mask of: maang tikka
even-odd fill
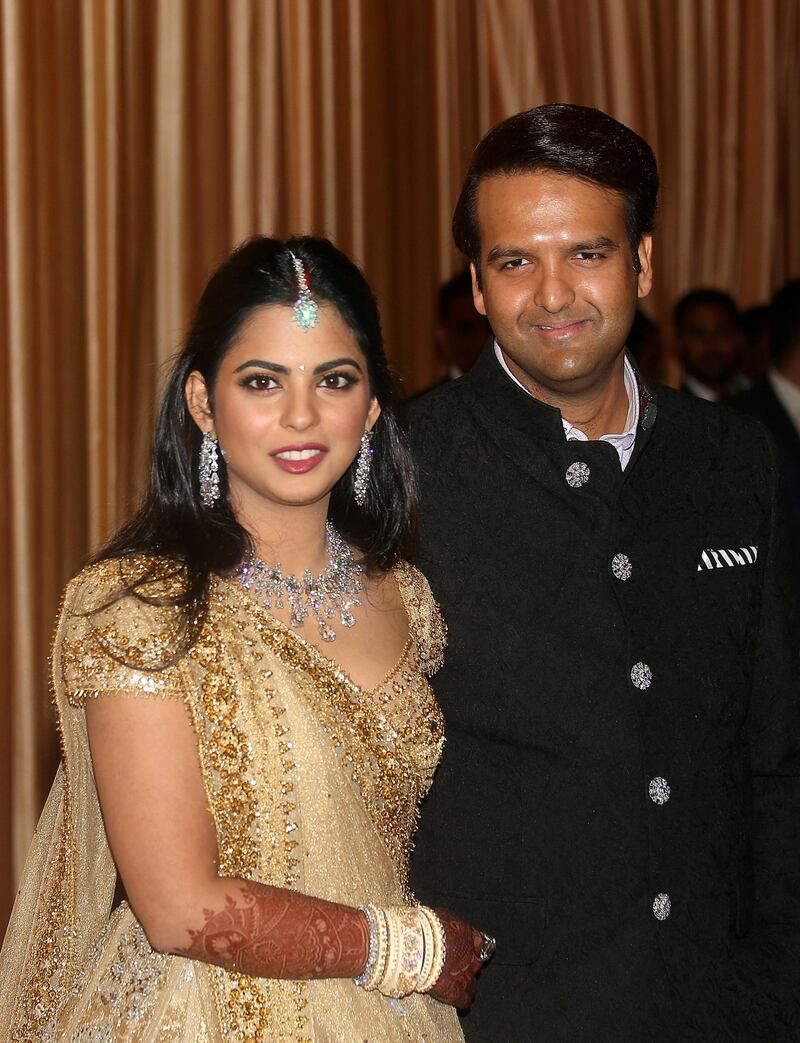
[[[308,276],[300,259],[290,250],[290,254],[295,272],[298,286],[298,295],[293,308],[293,320],[306,333],[319,324],[318,306],[311,296]]]
[[[369,480],[373,450],[371,444],[373,431],[369,430],[362,435],[358,454],[356,460],[356,467],[354,481],[354,497],[357,505],[362,508],[365,503]]]
[[[198,472],[199,476],[200,496],[203,503],[206,507],[212,508],[220,497],[218,443],[216,436],[210,430],[204,432],[200,448]]]

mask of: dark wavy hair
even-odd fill
[[[626,231],[633,255],[635,270],[639,271],[638,247],[642,237],[654,230],[659,184],[657,164],[651,148],[639,135],[608,115],[594,108],[567,104],[547,104],[513,115],[491,129],[476,148],[454,213],[452,228],[456,246],[473,262],[480,280],[480,232],[477,216],[477,193],[481,181],[489,176],[523,174],[546,171],[582,179],[619,193],[624,203]]]
[[[148,485],[140,509],[110,540],[95,560],[120,559],[135,555],[155,556],[175,564],[174,574],[183,577],[180,596],[166,600],[146,595],[155,572],[146,570],[124,586],[119,596],[133,592],[151,603],[185,606],[187,621],[204,616],[210,576],[231,572],[251,549],[251,537],[237,520],[230,505],[224,458],[219,458],[220,498],[214,508],[205,507],[200,497],[197,464],[202,436],[188,409],[185,396],[186,378],[196,369],[205,379],[213,411],[214,386],[220,363],[254,309],[269,305],[293,306],[298,294],[297,280],[290,251],[303,262],[316,302],[334,306],[355,338],[366,359],[371,392],[382,408],[373,430],[373,457],[365,505],[359,509],[354,500],[355,461],[332,490],[328,516],[337,529],[359,552],[366,570],[387,570],[398,560],[412,538],[416,507],[416,484],[405,432],[398,415],[398,400],[394,380],[385,354],[379,316],[374,297],[360,269],[327,239],[303,236],[283,241],[259,235],[246,241],[214,272],[203,293],[183,348],[174,361],[162,399],[155,430]]]
[[[695,307],[708,305],[718,307],[727,313],[734,324],[739,324],[739,314],[737,306],[732,296],[726,291],[711,287],[701,287],[688,292],[681,297],[676,304],[673,311],[673,320],[676,331],[680,333],[683,329],[689,311]]]

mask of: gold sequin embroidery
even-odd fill
[[[53,669],[60,626],[56,627],[50,656],[51,692],[55,708],[62,755],[63,786],[62,811],[54,854],[46,870],[47,891],[41,895],[39,901],[43,919],[38,925],[28,961],[28,976],[20,984],[19,997],[10,1037],[13,1043],[40,1043],[48,1024],[53,1020],[64,1001],[71,978],[75,943],[74,878],[75,855],[72,831],[71,779],[68,771],[60,709],[56,697],[56,681]],[[67,587],[59,607],[58,619],[61,619],[69,591]]]
[[[410,851],[420,804],[428,788],[443,746],[443,718],[423,674],[433,672],[441,660],[446,641],[444,626],[424,578],[409,566],[401,566],[395,573],[408,612],[412,639],[386,681],[372,692],[364,692],[314,647],[276,620],[243,591],[240,597],[259,618],[264,641],[285,665],[297,671],[297,679],[308,700],[325,727],[340,758],[358,786],[367,809],[393,861],[402,887],[407,891]]]

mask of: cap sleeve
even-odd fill
[[[160,559],[107,560],[88,568],[71,582],[66,594],[60,652],[62,677],[69,703],[82,706],[87,697],[113,691],[176,698],[183,698],[178,664],[185,627],[182,608],[158,602],[180,593],[180,581],[174,566]],[[147,578],[135,591],[122,593],[130,583],[140,581]]]
[[[411,564],[404,562],[397,566],[396,572],[399,586],[409,617],[409,621],[416,645],[420,668],[425,676],[430,677],[441,668],[447,643],[447,628],[438,603],[435,599],[425,576]]]

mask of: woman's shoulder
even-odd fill
[[[422,670],[428,677],[441,667],[447,643],[447,628],[438,603],[424,574],[407,560],[401,560],[394,567],[394,574],[409,617],[409,623],[416,642]]]
[[[106,605],[133,597],[153,604],[175,602],[180,599],[186,588],[186,570],[182,564],[168,557],[139,554],[103,559],[87,565],[68,582],[64,603],[71,608],[86,612],[91,612],[101,609]]]
[[[184,643],[186,624],[185,594],[187,583],[186,569],[177,561],[163,557],[140,555],[131,555],[98,561],[87,566],[70,581],[66,590],[62,612],[64,641],[67,646],[85,646],[89,642],[113,658],[139,669],[158,670],[175,659],[176,650]]]
[[[407,559],[401,558],[392,568],[400,589],[423,602],[428,599],[434,599],[428,580],[420,570]]]

